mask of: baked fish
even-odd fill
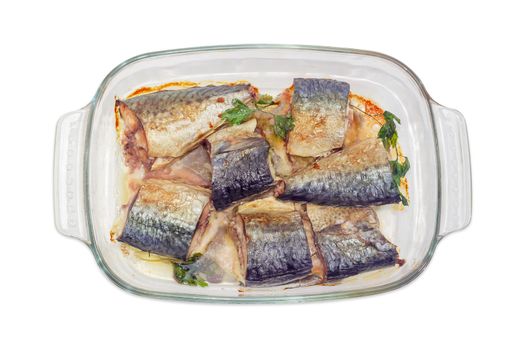
[[[136,116],[125,104],[120,101],[116,101],[116,109],[118,112],[116,115],[116,124],[125,164],[132,173],[141,171],[142,173],[150,168],[154,159],[149,157],[147,140],[143,126],[141,122]]]
[[[309,276],[312,271],[313,265],[305,230],[300,214],[291,203],[283,203],[267,199],[263,199],[242,205],[238,209],[238,215],[237,219],[241,221],[238,225],[243,228],[246,244],[246,285],[254,287],[265,286],[271,286],[285,284],[299,280]]]
[[[210,158],[207,150],[202,146],[198,146],[198,147],[181,157],[177,158],[157,158],[152,165],[151,171],[147,172],[144,177],[147,179],[152,179],[152,178],[178,181],[187,184],[208,188],[211,184],[211,169]]]
[[[212,211],[209,216],[209,220],[205,230],[198,234],[194,235],[188,254],[189,257],[199,254],[202,256],[198,260],[189,267],[191,273],[196,275],[211,283],[230,282],[237,282],[244,284],[245,273],[244,268],[242,237],[238,237],[237,232],[234,228],[234,216],[231,210],[225,211]]]
[[[328,79],[311,79],[295,78],[294,83],[294,90],[292,99],[291,112],[295,125],[294,129],[289,133],[287,148],[289,154],[304,157],[314,157],[323,155],[334,149],[341,148],[343,145],[348,123],[348,97],[350,90],[350,85],[344,82]]]
[[[399,262],[398,252],[396,246],[389,242],[380,232],[378,219],[374,210],[370,208],[346,208],[311,205],[307,205],[307,213],[315,233],[319,250],[325,265],[327,280],[342,279],[363,272],[394,265]]]
[[[219,131],[214,137],[209,138],[211,149],[212,179],[212,197],[214,206],[218,211],[226,208],[236,201],[258,194],[269,189],[275,182],[269,162],[269,146],[265,139],[247,128],[255,129],[256,120],[252,119],[244,125],[234,126]]]
[[[183,260],[187,258],[187,253],[193,236],[202,216],[205,221],[205,213],[208,208],[210,196],[209,191],[195,187],[166,180],[151,179],[144,182],[130,206],[122,233],[117,239],[142,250]]]
[[[237,85],[227,85],[196,87],[178,90],[167,90],[136,96],[123,101],[117,100],[116,105],[121,115],[126,115],[128,119],[138,119],[146,137],[146,152],[149,157],[178,157],[184,154],[223,123],[219,116],[222,112],[232,107],[232,100],[238,99],[244,102],[251,100],[254,93],[249,84],[241,84]]]
[[[276,135],[274,128],[275,125],[274,116],[287,116],[290,112],[292,93],[291,89],[289,88],[283,91],[276,99],[274,104],[257,111],[254,115],[257,120],[258,127],[260,131],[270,145],[271,158],[273,162],[274,168],[276,175],[284,177],[290,175],[293,169],[292,163],[289,158],[286,147],[286,140]]]
[[[393,180],[387,153],[380,139],[368,139],[359,142],[319,160],[308,167],[297,172],[285,180],[285,189],[280,198],[290,200],[301,201],[319,204],[345,206],[360,206],[379,205],[400,202],[400,192]]]
[[[257,111],[255,115],[258,125],[263,135],[270,146],[271,159],[272,159],[276,175],[281,176],[287,176],[291,174],[292,170],[292,164],[286,151],[286,142],[275,134],[274,129],[274,115],[276,112],[269,113],[261,111]]]

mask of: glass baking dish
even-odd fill
[[[328,47],[285,45],[239,45],[206,47],[172,50],[145,54],[129,59],[118,66],[104,79],[91,102],[81,109],[63,116],[57,123],[54,165],[54,203],[56,228],[60,233],[82,240],[91,250],[99,266],[115,284],[131,292],[152,297],[202,301],[251,302],[280,302],[334,299],[373,294],[397,288],[411,281],[422,272],[429,262],[439,241],[448,233],[465,228],[471,220],[471,171],[467,131],[464,117],[457,111],[440,105],[431,98],[418,78],[409,68],[394,58],[375,52]],[[247,80],[264,92],[275,94],[290,86],[294,77],[316,77],[343,80],[350,83],[352,91],[375,101],[382,107],[395,113],[403,121],[398,129],[402,148],[411,161],[411,169],[408,174],[410,205],[403,211],[380,209],[378,213],[383,233],[398,247],[405,264],[351,277],[342,283],[285,289],[278,287],[242,292],[235,286],[211,285],[205,289],[177,284],[168,272],[141,261],[130,261],[110,239],[109,233],[121,203],[121,156],[114,125],[114,97],[126,96],[138,87],[159,85],[170,81],[230,81]]]

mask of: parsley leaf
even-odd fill
[[[378,133],[378,135],[387,151],[388,151],[392,148],[396,149],[397,159],[389,162],[391,169],[393,181],[398,188],[400,188],[401,180],[410,168],[410,164],[408,158],[404,156],[404,162],[399,162],[397,146],[398,135],[395,122],[400,124],[401,120],[392,113],[386,110],[383,114],[385,122],[381,127]],[[399,191],[400,199],[403,205],[408,206],[408,199]]]
[[[221,115],[221,118],[225,120],[234,125],[238,125],[242,123],[248,119],[255,110],[248,107],[248,106],[238,99],[234,99],[232,102],[233,105],[234,106],[224,111]]]
[[[259,108],[264,108],[275,104],[275,103],[272,96],[267,94],[262,94],[264,95],[260,95],[259,98],[255,103],[256,107]]]
[[[401,121],[401,120],[392,113],[388,111],[384,111],[383,115],[386,121],[392,122],[395,121],[397,121],[400,125]]]
[[[410,167],[409,159],[406,156],[405,159],[403,163],[401,163],[397,160],[394,160],[389,162],[391,167],[392,175],[394,181],[397,186],[400,186],[400,182],[401,178],[405,177],[406,174]]]
[[[283,139],[286,137],[287,133],[293,129],[294,127],[294,121],[292,117],[290,116],[284,117],[286,116],[275,115],[274,118],[274,131],[277,136]]]
[[[385,117],[386,122],[383,124],[378,133],[378,136],[382,141],[386,149],[389,150],[391,146],[395,147],[397,142],[398,136],[396,129],[396,126],[393,120],[394,119],[388,119]]]
[[[202,255],[198,253],[199,254],[195,254],[186,261],[178,263],[174,263],[174,276],[177,282],[187,285],[205,287],[209,285],[205,280],[198,276],[192,271],[190,266],[198,260]]]
[[[409,204],[407,198],[401,193],[399,193],[400,199],[401,199],[401,203],[405,206],[408,206]]]

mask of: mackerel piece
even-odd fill
[[[244,234],[246,238],[246,285],[254,287],[272,286],[290,283],[304,278],[310,275],[313,265],[305,230],[301,217],[292,204],[286,203],[275,203],[269,206],[265,200],[249,203],[244,207],[239,207],[239,214],[244,224]]]
[[[145,178],[150,179],[154,178],[158,179],[173,180],[188,184],[207,188],[210,187],[211,181],[211,167],[209,155],[203,146],[201,145],[179,158],[157,158],[152,165],[152,169],[145,174]]]
[[[291,114],[294,119],[295,127],[289,134],[287,149],[291,155],[306,157],[314,157],[323,155],[334,149],[342,147],[347,129],[348,117],[348,97],[350,90],[350,85],[344,82],[328,79],[311,79],[295,78],[294,83],[294,89],[291,108]]]
[[[374,210],[370,208],[349,208],[308,205],[307,212],[316,236],[318,247],[324,262],[327,280],[333,280],[345,278],[359,273],[393,265],[398,262],[398,253],[395,245],[389,242],[380,232],[378,219]]]
[[[189,257],[198,254],[202,254],[201,258],[189,267],[191,272],[201,277],[206,281],[214,283],[225,282],[237,282],[244,284],[245,277],[242,240],[243,236],[238,237],[237,232],[233,226],[234,217],[232,210],[224,211],[212,211],[209,216],[208,224],[204,231],[197,232],[194,236],[188,254]]]
[[[219,118],[219,114],[232,107],[233,98],[246,102],[252,98],[250,85],[246,84],[240,85],[228,85],[197,87],[178,90],[167,90],[141,95],[122,101],[117,101],[117,107],[122,111],[133,114],[140,121],[146,136],[148,155],[152,157],[178,157],[184,154],[200,141],[219,127],[224,122]]]
[[[301,201],[319,204],[345,206],[360,206],[379,205],[400,202],[400,192],[393,180],[386,150],[379,139],[368,139],[359,142],[343,150],[321,159],[304,169],[294,174],[285,181],[285,191],[279,198],[297,201]]]
[[[123,231],[118,240],[145,251],[181,259],[186,259],[189,246],[201,216],[209,201],[210,194],[205,190],[194,187],[165,180],[152,179],[144,182],[129,210]]]
[[[265,139],[252,132],[244,131],[248,125],[227,128],[220,131],[214,138],[210,138],[211,148],[212,180],[212,197],[214,206],[218,210],[222,210],[239,200],[258,194],[266,190],[273,184],[274,180],[269,163],[269,145]],[[253,124],[252,131],[255,127],[255,118],[246,123]]]

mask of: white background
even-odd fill
[[[1,153],[0,230],[0,348],[104,349],[109,348],[218,348],[223,346],[259,349],[330,348],[435,349],[520,348],[522,302],[521,273],[522,248],[521,209],[521,154],[522,10],[505,1],[471,2],[466,6],[457,2],[349,1],[286,2],[282,1],[170,1],[162,3],[150,0],[112,2],[70,1],[7,1],[0,9],[0,146]],[[417,280],[399,290],[375,296],[341,301],[291,305],[215,305],[160,301],[134,296],[117,288],[101,273],[86,245],[60,235],[54,230],[52,206],[52,160],[54,129],[58,116],[86,105],[105,75],[124,59],[147,51],[231,43],[289,43],[340,46],[380,51],[400,59],[416,72],[434,98],[442,104],[459,109],[467,119],[472,152],[474,207],[472,224],[464,231],[455,233],[442,241],[429,267]]]

